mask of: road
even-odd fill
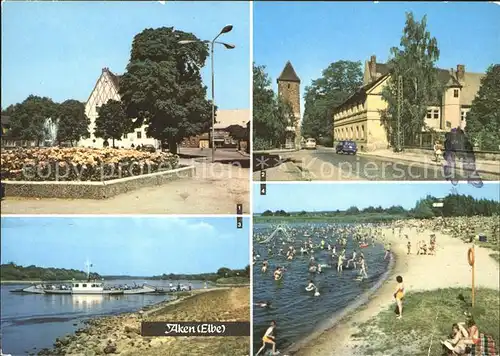
[[[232,164],[240,166],[243,168],[250,168],[250,159],[249,155],[243,154],[239,152],[235,149],[223,148],[218,148],[215,153],[215,161],[221,163]],[[178,153],[181,157],[200,158],[205,158],[210,161],[212,156],[212,149],[187,148],[183,147],[179,149]]]
[[[386,159],[362,154],[354,155],[338,155],[330,149],[320,147],[316,150],[279,153],[282,163],[275,167],[264,168],[267,181],[309,181],[313,180],[332,181],[366,180],[385,181],[446,181],[442,167],[434,163],[401,161]],[[455,173],[458,181],[466,180],[466,174],[458,169]],[[498,176],[482,175],[482,180],[498,180]],[[261,177],[261,171],[253,172],[254,181],[259,181]]]
[[[77,199],[29,199],[7,197],[1,201],[2,214],[218,214],[222,215],[236,214],[236,204],[243,204],[243,214],[247,214],[251,211],[249,198],[250,188],[249,182],[250,170],[227,164],[191,162],[196,168],[196,176],[189,179],[176,180],[160,186],[146,187],[103,200]]]

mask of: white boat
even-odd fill
[[[104,294],[109,295],[124,294],[124,291],[119,289],[113,290],[108,290],[104,289],[104,284],[100,282],[92,281],[86,281],[84,282],[76,282],[72,284],[71,294],[76,295],[102,295]]]
[[[139,294],[152,293],[156,291],[156,288],[151,287],[147,285],[143,285],[142,287],[127,289],[126,289],[122,292],[125,294]]]

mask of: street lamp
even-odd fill
[[[215,140],[214,136],[215,132],[215,101],[214,78],[214,44],[219,44],[223,45],[227,49],[234,49],[235,45],[227,43],[221,42],[216,41],[220,36],[231,31],[233,29],[233,25],[225,25],[216,37],[211,41],[205,40],[201,41],[195,40],[181,40],[177,43],[182,44],[186,44],[190,43],[199,42],[210,44],[211,70],[211,85],[212,107],[212,140],[212,162],[215,162]]]

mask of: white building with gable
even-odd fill
[[[95,125],[95,121],[98,116],[97,109],[111,99],[121,101],[119,90],[120,76],[113,73],[107,68],[103,68],[100,76],[85,105],[85,112],[90,121],[89,131],[90,137],[79,141],[78,146],[87,147],[95,147],[99,148],[103,147],[104,141],[102,138],[98,138],[94,136]],[[114,142],[117,147],[131,148],[132,146],[136,147],[141,144],[146,145],[152,145],[156,148],[160,148],[160,141],[146,137],[146,125],[140,128],[136,128],[134,132],[126,134],[121,140]],[[112,144],[111,139],[108,143]]]

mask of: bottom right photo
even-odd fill
[[[499,250],[500,232],[500,192],[498,183],[485,184],[480,188],[464,183],[454,185],[445,182],[405,183],[309,183],[267,184],[265,196],[260,189],[254,189],[253,206],[253,355],[349,355],[356,356],[379,355],[498,355],[500,314]]]

